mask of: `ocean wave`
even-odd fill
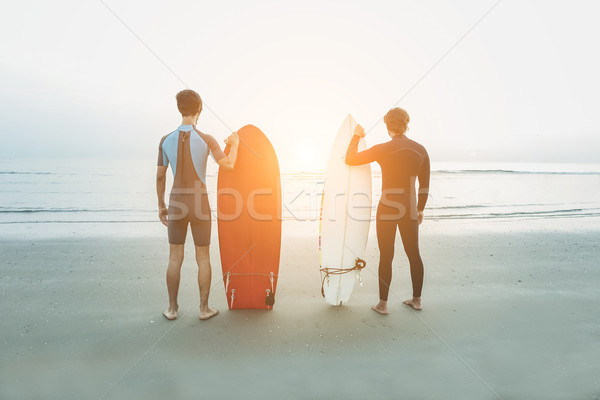
[[[468,209],[485,208],[494,207],[498,207],[500,206],[484,205],[460,205],[458,206],[446,206],[432,207],[428,207],[428,210],[437,210],[456,209]],[[518,206],[520,205],[503,205],[506,207],[511,207]]]
[[[0,175],[52,175],[56,173],[48,172],[36,172],[12,171],[0,171]]]
[[[152,222],[157,223],[161,223],[156,219],[152,220],[43,220],[21,221],[0,221],[0,225],[21,224],[49,224],[53,223],[66,224],[76,224],[99,223],[150,223]]]
[[[30,171],[0,171],[0,175],[44,175],[67,176],[123,176],[123,173],[99,173],[89,172],[85,173],[67,172],[52,172]]]
[[[600,171],[535,171],[511,169],[458,169],[454,170],[450,169],[431,169],[432,174],[522,174],[541,175],[600,175]],[[0,171],[0,175],[43,175],[66,176],[91,176],[114,177],[128,175],[121,172],[109,173],[89,172],[85,173],[67,172],[28,171],[27,171]],[[288,172],[281,173],[281,177],[285,179],[303,181],[309,180],[323,183],[324,173],[316,172]],[[372,171],[374,177],[381,177],[381,171]],[[216,178],[218,174],[210,173],[206,175],[211,178]]]
[[[573,218],[600,217],[600,211],[595,211],[580,209],[572,210],[557,210],[541,212],[525,212],[503,213],[459,214],[426,214],[425,220],[470,220],[475,219],[479,220],[494,219],[525,219],[546,218],[546,219],[571,217]],[[150,219],[109,219],[105,220],[89,219],[67,220],[30,220],[0,221],[0,225],[29,224],[50,224],[54,223],[61,224],[85,224],[92,223],[113,224],[122,223],[159,223],[157,219],[154,218]],[[282,215],[282,221],[309,221],[316,222],[320,219],[314,216],[288,215]],[[376,221],[373,215],[371,222]]]
[[[465,169],[461,170],[431,170],[432,174],[521,174],[544,175],[600,175],[600,171],[532,171],[518,170],[496,169]]]
[[[458,175],[463,174],[498,174],[549,175],[600,175],[600,171],[546,171],[542,170],[538,171],[534,170],[506,169],[432,169],[431,174],[454,174]],[[282,178],[300,180],[323,180],[324,173],[310,172],[287,172],[285,173],[281,173]],[[381,171],[376,170],[372,172],[373,177],[381,178]]]
[[[482,219],[511,218],[538,217],[579,216],[577,217],[591,216],[600,216],[600,209],[596,208],[590,209],[565,209],[557,210],[535,211],[525,211],[501,213],[491,212],[493,213],[483,213],[479,214],[475,213],[467,214],[434,214],[429,216],[430,219]]]
[[[441,210],[464,209],[468,209],[491,208],[504,208],[511,207],[515,208],[526,207],[541,207],[560,206],[563,204],[557,203],[526,203],[522,204],[476,204],[462,205],[434,206],[427,206],[427,210]],[[580,202],[580,204],[594,204],[596,203],[590,202]]]
[[[22,208],[0,207],[0,214],[20,214],[43,213],[101,213],[124,212],[153,212],[156,210],[132,209],[95,209],[73,208]]]

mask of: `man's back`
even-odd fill
[[[382,169],[382,190],[400,188],[409,189],[414,181],[414,177],[418,177],[421,185],[423,180],[428,179],[428,171],[429,157],[424,147],[418,143],[403,136],[394,136],[393,140],[374,147],[379,147],[376,161],[379,163]]]
[[[178,129],[163,137],[159,146],[158,165],[167,167],[170,163],[174,177],[173,186],[170,192],[168,214],[172,221],[210,221],[211,213],[206,187],[206,166],[209,152],[217,161],[225,156],[217,142],[213,137],[198,131],[193,125],[181,125]],[[181,236],[184,232],[178,232],[177,236]]]
[[[202,186],[206,184],[206,165],[209,152],[217,162],[225,156],[215,138],[199,131],[193,125],[180,125],[178,129],[163,137],[159,145],[158,166],[167,166],[170,164],[175,180],[172,188],[194,188],[196,184],[200,181]]]
[[[429,186],[430,172],[430,163],[428,153],[423,146],[403,135],[394,135],[390,141],[376,145],[359,153],[355,153],[359,138],[355,135],[352,140],[345,161],[350,165],[359,165],[375,161],[380,164],[382,171],[382,198],[381,202],[384,207],[381,211],[392,213],[398,213],[398,208],[393,204],[400,203],[412,213],[423,210],[427,199],[426,190]],[[416,200],[415,181],[418,177],[419,183],[419,193],[418,206],[416,206]]]

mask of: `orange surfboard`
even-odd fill
[[[274,149],[267,137],[254,125],[246,125],[238,131],[240,141],[236,163],[233,172],[219,169],[217,188],[217,210],[220,253],[224,285],[229,309],[271,309],[274,304],[279,272],[281,237],[281,189],[279,165]],[[229,145],[224,152],[229,155]]]

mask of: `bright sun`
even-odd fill
[[[319,168],[322,160],[319,160],[317,154],[314,149],[308,147],[308,146],[304,146],[299,148],[295,153],[295,164],[299,170],[305,171],[309,171],[314,170]]]

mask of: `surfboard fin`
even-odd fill
[[[266,289],[266,297],[265,302],[267,306],[273,306],[275,302],[274,293],[270,289]]]

